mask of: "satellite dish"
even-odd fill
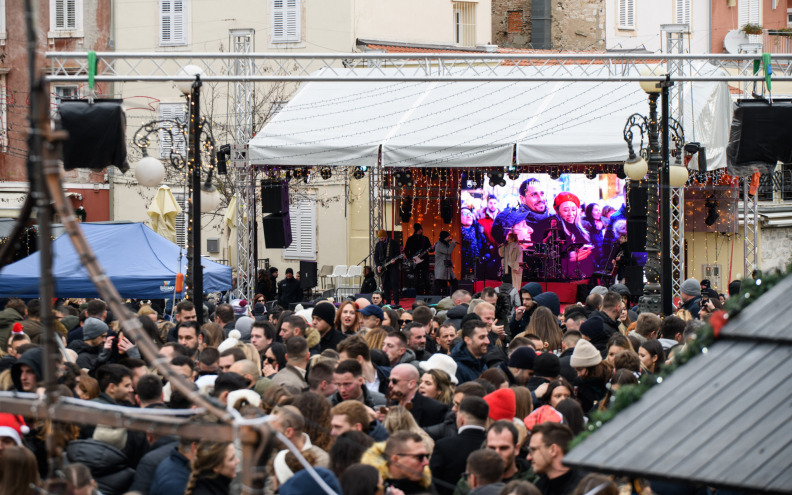
[[[736,54],[740,53],[740,45],[745,44],[749,42],[747,35],[741,30],[731,30],[725,36],[723,44],[726,51],[731,54]]]

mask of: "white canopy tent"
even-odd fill
[[[250,158],[254,164],[277,166],[376,166],[379,160],[384,167],[505,167],[514,164],[515,148],[517,165],[622,162],[628,152],[622,134],[627,118],[634,113],[648,114],[648,98],[636,82],[601,82],[585,80],[606,74],[637,72],[634,67],[608,64],[569,68],[569,81],[410,82],[354,81],[304,83],[292,99],[250,142]],[[725,82],[682,83],[686,140],[699,142],[707,147],[708,169],[726,167],[725,154],[732,112],[730,95]],[[321,75],[349,76],[362,69],[322,69]],[[476,68],[452,70],[451,76],[464,77]],[[509,72],[508,67],[481,69],[492,72]],[[713,76],[725,74],[722,70],[712,67]],[[424,75],[424,69],[416,67],[414,75]],[[378,69],[386,74],[391,69]]]

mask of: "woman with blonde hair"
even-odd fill
[[[381,327],[377,327],[368,331],[365,336],[365,340],[369,348],[376,350],[381,350],[384,342],[385,337],[387,336],[387,331]]]
[[[351,335],[356,333],[360,326],[360,316],[357,310],[356,304],[352,301],[344,301],[339,307],[336,313],[334,324],[334,327],[338,329],[346,335]]]
[[[441,370],[435,369],[430,369],[421,376],[419,384],[419,392],[425,396],[444,403],[448,405],[453,405],[454,388],[451,379],[447,373]]]
[[[236,468],[239,462],[233,444],[229,442],[210,442],[206,441],[199,444],[193,461],[191,474],[186,488],[185,495],[208,495],[229,494],[231,483],[236,474]]]
[[[209,322],[202,325],[201,332],[204,337],[203,341],[204,347],[212,347],[217,348],[225,339],[225,333],[222,326],[216,323]]]
[[[517,335],[532,334],[539,336],[544,345],[544,349],[536,349],[539,351],[560,352],[563,335],[557,319],[547,307],[542,306],[537,308],[533,314],[524,333]]]
[[[142,305],[139,309],[137,313],[140,316],[148,316],[155,324],[158,320],[158,315],[157,311],[153,309],[150,305]]]
[[[419,426],[410,412],[404,406],[395,406],[390,408],[388,413],[383,422],[383,426],[388,432],[390,436],[399,431],[409,431],[420,435],[430,456],[434,447],[434,440]]]

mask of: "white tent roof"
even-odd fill
[[[381,156],[383,166],[396,167],[503,167],[511,165],[515,147],[518,164],[555,164],[619,162],[626,158],[627,148],[622,136],[625,123],[632,113],[648,114],[648,98],[636,82],[386,82],[361,80],[353,82],[306,82],[290,101],[250,142],[251,158],[254,164],[284,166],[375,166]],[[731,115],[731,101],[726,83],[695,82],[683,84],[686,141],[700,141],[708,149],[708,169],[726,167],[725,155]],[[623,68],[603,65],[586,68],[588,77],[608,71],[621,73]],[[356,69],[333,69],[332,74],[347,78]],[[424,75],[422,68],[415,68],[415,75]],[[570,67],[570,78],[574,77],[575,69]],[[454,74],[464,76],[467,69]],[[492,70],[511,70],[506,67]]]

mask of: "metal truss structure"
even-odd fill
[[[253,136],[253,85],[248,78],[254,73],[253,59],[245,57],[234,59],[233,72],[235,76],[233,103],[235,145],[232,149],[232,159],[235,187],[237,194],[237,256],[236,271],[237,283],[235,293],[240,298],[252,301],[255,294],[256,268],[255,237],[257,233],[255,227],[255,171],[247,161],[247,144]],[[252,53],[254,32],[252,29],[230,30],[231,44],[235,54],[248,54]]]
[[[743,224],[744,230],[743,234],[744,254],[745,258],[744,265],[744,272],[743,276],[746,278],[751,277],[753,271],[759,268],[757,255],[758,245],[758,233],[757,229],[758,223],[758,200],[757,195],[749,195],[750,180],[746,178],[743,182]]]
[[[671,257],[672,269],[672,294],[679,294],[681,285],[686,277],[685,264],[684,219],[684,187],[679,188],[670,188],[670,230],[663,235],[668,235],[670,240],[670,253],[663,254]],[[665,53],[670,54],[682,54],[689,51],[690,31],[688,24],[673,24],[660,26],[666,38]],[[672,115],[684,128],[684,101],[682,87],[683,82],[670,87]],[[668,59],[666,66],[667,73],[676,79],[686,73],[685,60],[681,59]]]
[[[662,54],[578,53],[517,54],[489,53],[465,54],[443,53],[386,54],[380,53],[314,54],[250,53],[252,38],[240,31],[232,33],[234,53],[158,52],[154,53],[97,52],[95,82],[155,82],[192,81],[191,77],[179,73],[186,65],[195,65],[201,68],[203,82],[236,82],[234,97],[237,143],[232,149],[232,158],[239,192],[239,209],[238,292],[249,298],[255,280],[255,266],[252,247],[254,205],[253,200],[255,171],[247,160],[246,145],[252,132],[251,85],[258,82],[335,82],[380,81],[407,82],[430,81],[487,82],[554,81],[577,82],[626,81],[660,81],[664,77],[640,75],[642,70],[666,66],[674,82],[719,81],[742,85],[745,92],[754,83],[763,81],[763,74],[753,74],[753,63],[757,54],[683,54],[684,37],[668,30],[667,50],[678,52]],[[89,78],[88,52],[48,52],[49,74],[46,79],[52,83],[85,83]],[[674,289],[678,289],[680,277],[684,277],[683,190],[672,191],[672,202],[676,204],[672,214],[672,254],[675,268]],[[369,182],[371,248],[373,253],[376,231],[384,226],[384,170],[379,166],[370,169]],[[746,275],[756,267],[756,198],[745,204]],[[772,61],[773,80],[792,81],[792,54],[774,54]],[[679,93],[675,107],[681,116],[682,101]]]

